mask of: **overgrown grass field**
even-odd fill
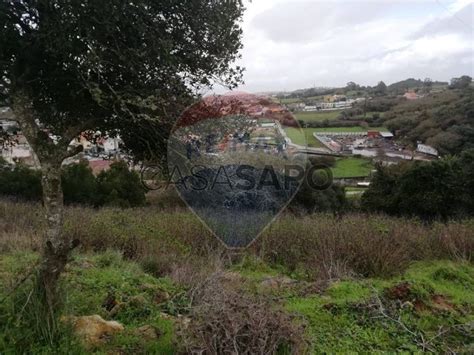
[[[66,208],[65,232],[81,242],[67,268],[62,280],[63,304],[60,317],[96,315],[123,323],[124,330],[92,346],[84,343],[61,319],[53,332],[35,316],[34,297],[30,290],[35,276],[25,278],[34,267],[41,245],[41,234],[45,228],[40,205],[0,202],[0,281],[0,353],[7,353],[93,353],[188,353],[192,352],[223,353],[237,349],[239,353],[283,353],[388,352],[473,352],[474,265],[474,220],[427,225],[415,220],[401,219],[372,215],[350,214],[343,216],[320,214],[304,217],[282,214],[249,249],[237,253],[226,250],[191,213],[168,201],[159,208],[111,209]],[[154,337],[144,336],[141,332],[144,326],[155,330]]]

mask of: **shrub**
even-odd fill
[[[41,200],[42,194],[41,179],[40,172],[28,168],[22,165],[16,165],[13,167],[9,165],[0,165],[0,195],[11,197],[22,200],[35,201]]]
[[[470,215],[474,213],[472,206],[474,206],[473,185],[472,180],[474,168],[474,152],[466,151],[462,158],[450,157],[428,163],[428,162],[405,163],[390,167],[379,166],[370,187],[362,197],[362,204],[363,208],[370,211],[383,212],[395,215],[415,216],[430,221],[438,219],[445,220],[451,218]]]
[[[62,184],[64,195],[64,203],[70,204],[96,205],[97,183],[92,171],[86,162],[81,162],[78,164],[72,164],[65,167],[62,174]]]
[[[142,185],[139,177],[137,173],[130,170],[125,162],[117,162],[112,164],[109,170],[101,172],[97,178],[98,186],[98,205],[109,205],[121,207],[123,208],[140,206],[145,204],[145,191]]]
[[[235,280],[229,279],[226,274],[217,272],[213,274],[199,287],[193,290],[194,301],[191,313],[192,322],[186,330],[181,335],[183,345],[187,353],[226,354],[266,354],[289,353],[304,353],[307,345],[304,338],[304,328],[296,322],[291,316],[280,310],[276,309],[270,302],[262,297],[249,294],[237,289]],[[233,288],[230,284],[234,284]]]

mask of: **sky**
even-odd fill
[[[344,0],[251,0],[245,0],[246,10],[242,24],[243,32],[243,42],[242,59],[236,63],[246,68],[244,75],[245,84],[237,89],[250,92],[287,91],[312,87],[339,87],[352,80],[361,85],[375,85],[382,80],[387,84],[413,77],[445,81],[465,74],[474,76],[474,0]]]

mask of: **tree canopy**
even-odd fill
[[[43,246],[43,257],[38,276],[39,289],[43,291],[48,315],[52,315],[57,299],[57,282],[71,251],[78,244],[62,232],[63,198],[61,175],[61,163],[67,158],[76,154],[79,150],[69,150],[70,142],[84,131],[100,131],[109,135],[120,134],[131,151],[142,154],[141,158],[146,158],[145,150],[152,154],[163,147],[168,125],[162,123],[176,117],[197,90],[211,85],[217,81],[232,87],[241,80],[241,69],[232,65],[239,55],[242,33],[240,22],[244,8],[241,0],[100,0],[2,0],[0,4],[0,102],[11,107],[20,128],[41,164],[43,200],[48,225]],[[119,178],[110,187],[110,191],[119,197]],[[144,131],[153,132],[145,136],[140,136]]]
[[[43,129],[62,138],[59,142],[66,146],[83,129],[126,130],[146,119],[162,119],[180,109],[184,98],[188,98],[195,89],[211,85],[217,80],[232,87],[241,79],[241,68],[230,66],[238,57],[241,34],[239,23],[243,10],[242,2],[238,1],[111,0],[103,1],[63,0],[39,0],[33,1],[9,0],[0,2],[0,98],[15,109],[15,101],[19,107],[31,105],[29,125],[33,126],[39,121]],[[48,140],[45,136],[35,135],[36,140]]]

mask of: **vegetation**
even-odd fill
[[[64,204],[87,205],[97,207],[106,205],[111,206],[118,206],[123,208],[140,206],[145,204],[145,190],[137,173],[130,170],[127,164],[123,162],[112,163],[109,171],[101,172],[96,178],[85,161],[78,164],[72,164],[63,168],[61,178],[64,194]],[[42,197],[42,189],[40,172],[20,165],[12,166],[6,165],[0,169],[0,196],[21,200],[40,201]]]
[[[21,165],[16,165],[13,167],[7,164],[0,166],[0,195],[20,199],[36,201],[40,198],[42,191],[40,176],[39,172],[33,171],[33,170]]]
[[[370,160],[362,158],[351,157],[344,158],[338,159],[333,169],[333,176],[336,178],[364,177],[369,176],[371,173],[374,167]]]
[[[358,352],[390,351],[402,349],[408,352],[433,351],[471,352],[473,339],[471,333],[474,281],[474,238],[472,221],[426,224],[414,220],[352,214],[341,216],[318,214],[301,218],[283,214],[248,250],[237,255],[223,248],[191,213],[137,208],[127,210],[68,207],[65,212],[65,231],[81,242],[62,280],[62,319],[51,329],[36,311],[36,295],[31,293],[34,277],[30,272],[39,259],[36,251],[41,245],[41,231],[47,227],[39,214],[40,205],[0,202],[0,221],[3,233],[0,242],[0,280],[4,286],[0,290],[0,348],[2,352],[46,353],[50,352],[79,354],[120,352],[167,353],[202,351],[216,354],[237,345],[240,352],[274,349],[284,353]],[[96,314],[108,320],[115,320],[126,326],[124,330],[91,345],[69,327],[67,318]]]
[[[378,166],[370,187],[362,198],[362,206],[368,210],[375,211],[380,211],[390,214],[396,215],[417,216],[426,220],[440,219],[445,220],[456,217],[460,218],[474,215],[474,195],[473,182],[474,160],[474,150],[465,151],[460,157],[447,157],[438,161],[407,163],[389,167]]]
[[[298,112],[294,114],[294,116],[297,120],[301,120],[305,122],[307,122],[331,120],[337,119],[340,115],[342,111],[334,110],[336,111],[332,111],[310,112]]]
[[[320,148],[325,147],[313,136],[314,129],[308,128],[302,128],[286,127],[285,131],[292,142],[292,143],[304,146],[312,147],[316,148]]]
[[[44,306],[50,309],[45,315],[53,314],[57,301],[56,292],[60,276],[75,245],[69,235],[62,233],[63,193],[61,182],[61,164],[67,158],[75,155],[80,151],[69,149],[69,143],[83,132],[97,131],[112,135],[120,133],[129,151],[141,159],[162,157],[167,132],[163,130],[163,122],[167,122],[187,105],[197,89],[212,85],[216,79],[232,88],[241,80],[242,68],[232,66],[240,54],[242,31],[239,24],[244,9],[241,1],[213,1],[174,3],[139,0],[126,2],[104,1],[88,4],[61,0],[32,2],[8,0],[0,3],[0,101],[10,107],[21,130],[41,164],[43,201],[48,229],[44,239],[42,264],[38,284],[44,292]]]

